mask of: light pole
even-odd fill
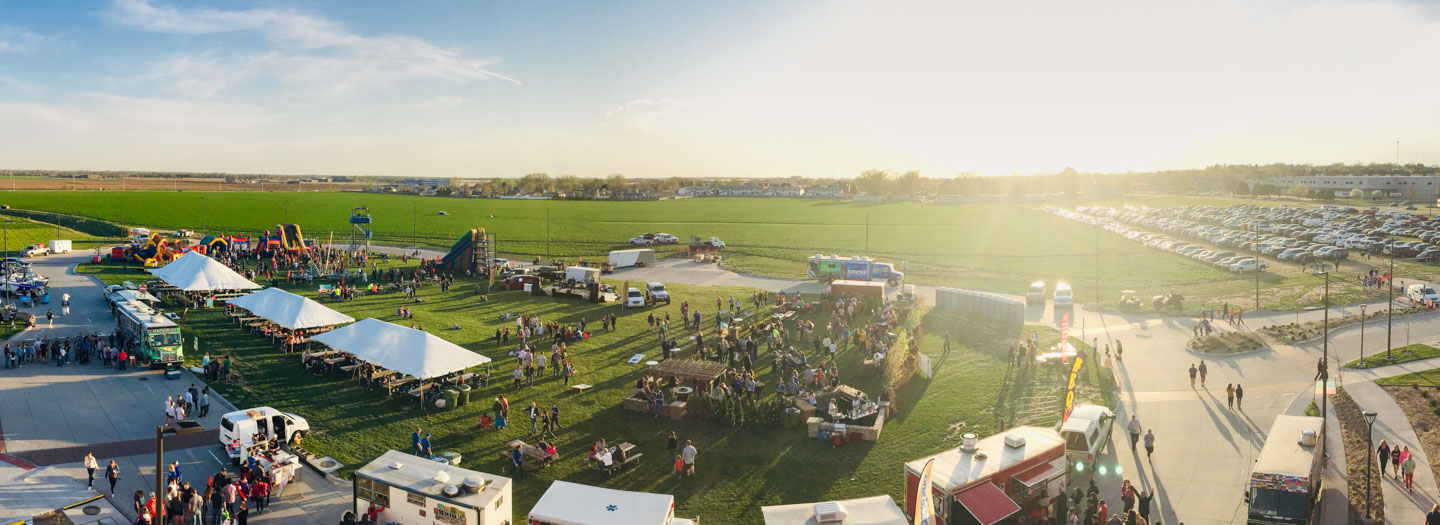
[[[1373,445],[1373,427],[1378,415],[1375,411],[1363,411],[1363,417],[1367,425],[1367,444],[1372,459],[1374,458]],[[1371,509],[1371,482],[1372,472],[1371,467],[1372,461],[1367,461],[1366,488],[1366,519],[1372,518]]]
[[[1393,280],[1394,276],[1394,250],[1387,248],[1390,252],[1390,271],[1387,275],[1386,283],[1388,290],[1389,303],[1387,307],[1387,362],[1394,362],[1391,354],[1392,344],[1393,316],[1393,308],[1394,300],[1393,296],[1394,288]]]
[[[9,315],[9,297],[11,292],[9,284],[10,267],[7,262],[3,267],[4,277],[4,308],[8,317]],[[8,228],[9,218],[3,218],[3,234],[4,238],[5,254],[8,259],[9,255],[8,234]]]
[[[1253,225],[1254,234],[1254,238],[1251,243],[1254,251],[1255,277],[1255,309],[1257,312],[1260,308],[1260,287],[1261,255],[1259,249],[1258,223]]]
[[[1367,367],[1364,361],[1364,342],[1366,315],[1366,310],[1368,305],[1362,304],[1360,308],[1362,316],[1361,322],[1360,333],[1361,338],[1360,343],[1360,367],[1365,368]]]
[[[1322,416],[1328,412],[1328,398],[1327,394],[1328,378],[1328,316],[1330,304],[1328,294],[1330,272],[1325,270],[1324,303],[1323,332],[1323,356],[1321,364],[1322,368],[1320,376],[1321,412],[1322,418],[1322,436],[1328,420]],[[1326,457],[1326,443],[1322,438],[1321,445],[1322,457]]]
[[[1096,267],[1096,279],[1095,283],[1096,295],[1096,304],[1101,304],[1100,283],[1100,243],[1101,229],[1098,220],[1095,224],[1095,229],[1096,235],[1095,239]]]
[[[865,256],[870,256],[869,247],[870,236],[869,219],[869,214],[868,211],[865,215]]]

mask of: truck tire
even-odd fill
[[[893,278],[892,278],[887,281],[888,285],[894,287],[892,286],[897,286],[899,285],[899,281]]]

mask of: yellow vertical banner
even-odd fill
[[[934,459],[932,457],[921,470],[916,490],[914,525],[935,525],[932,480],[932,472]]]
[[[1067,386],[1067,390],[1065,398],[1064,413],[1062,418],[1062,422],[1067,419],[1073,408],[1074,402],[1075,389],[1077,378],[1083,362],[1083,357],[1077,354],[1076,359],[1072,367]]]

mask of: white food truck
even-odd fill
[[[282,442],[291,442],[297,435],[303,437],[310,429],[308,421],[298,415],[282,412],[270,407],[259,407],[222,414],[219,440],[232,460],[239,461],[249,447],[262,443],[257,442],[256,437],[260,436],[262,441],[267,441],[273,436],[278,436]]]
[[[1248,504],[1248,523],[1289,523],[1300,524],[1307,523],[1322,485],[1322,466],[1318,443],[1322,440],[1323,420],[1319,417],[1277,415],[1254,467],[1245,498]]]
[[[512,521],[512,484],[509,478],[466,469],[394,450],[390,450],[355,472],[353,483],[353,507],[358,518],[375,508],[378,512],[376,523],[411,525],[509,525]]]

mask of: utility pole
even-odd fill
[[[551,259],[550,242],[550,210],[547,206],[546,211],[546,257],[547,261]]]
[[[414,248],[418,250],[418,204],[412,201],[412,243]]]
[[[164,504],[162,499],[166,493],[163,487],[163,440],[164,426],[156,426],[156,450],[154,503],[156,508],[156,515],[152,523],[166,523],[163,518],[164,510]]]
[[[1252,241],[1252,247],[1254,251],[1255,277],[1255,309],[1257,313],[1260,308],[1260,286],[1261,260],[1259,248],[1258,224],[1254,224],[1251,229],[1255,232],[1255,237]]]
[[[1095,251],[1096,273],[1095,285],[1096,297],[1096,303],[1101,304],[1100,281],[1100,242],[1101,230],[1098,221],[1095,225],[1095,231],[1096,235],[1095,240]]]
[[[1328,292],[1330,277],[1330,271],[1325,271],[1324,304],[1325,308],[1323,326],[1323,344],[1322,373],[1320,378],[1321,382],[1319,390],[1321,398],[1322,436],[1326,435],[1325,430],[1327,419],[1324,415],[1328,413],[1328,398],[1327,394],[1328,378],[1328,328],[1328,316],[1330,304],[1328,297]],[[1321,444],[1322,457],[1326,457],[1326,441],[1322,439]]]
[[[1360,344],[1360,359],[1361,367],[1367,367],[1364,363],[1364,342],[1366,315],[1367,304],[1360,304],[1361,318],[1360,337],[1361,335]]]
[[[869,246],[870,240],[870,235],[869,214],[867,211],[865,214],[865,256],[868,257],[870,256],[870,250]]]
[[[8,311],[9,305],[10,288],[9,283],[10,267],[3,268],[4,278],[4,306],[7,316],[13,315]],[[9,257],[8,234],[8,228],[9,218],[3,218],[3,231],[5,247],[5,256]],[[11,318],[13,323],[13,316]]]
[[[200,223],[202,234],[205,230],[205,198],[201,196],[200,201]]]

